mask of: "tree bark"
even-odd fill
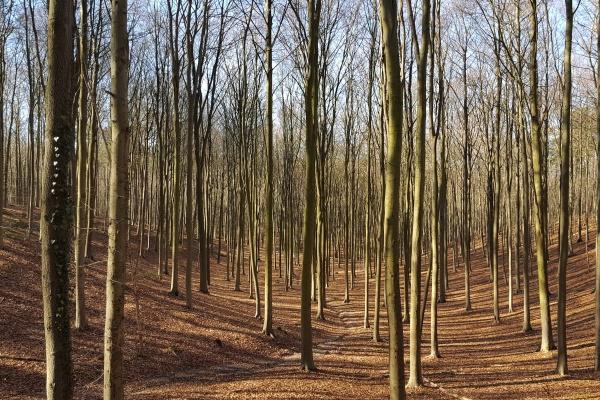
[[[266,227],[265,225],[266,234],[265,287],[265,303],[263,333],[273,336],[272,325],[272,274],[273,252],[273,148],[273,91],[272,82],[273,78],[272,55],[272,15],[271,8],[272,0],[266,0],[265,4],[266,34],[265,42],[266,68],[267,80],[266,84],[267,98],[266,122],[267,126],[267,135],[266,139],[267,155],[267,171],[266,204]]]
[[[534,215],[534,220],[537,264],[539,301],[540,307],[541,339],[540,351],[547,352],[555,348],[553,341],[547,275],[547,263],[544,246],[543,223],[546,217],[543,206],[542,179],[542,162],[541,133],[539,117],[538,90],[537,43],[538,31],[537,8],[537,0],[530,0],[530,45],[529,74],[531,85],[529,97],[532,135],[531,133],[531,145],[535,200]]]
[[[72,71],[73,29],[73,7],[72,0],[50,0],[48,11],[48,83],[46,87],[46,119],[44,169],[44,175],[42,195],[41,226],[42,284],[46,353],[46,395],[48,400],[62,400],[71,399],[73,382],[72,373],[71,342],[69,318],[69,271],[72,225],[72,205],[69,168],[73,151],[73,130],[71,116],[73,100],[67,95],[71,93]]]
[[[77,132],[77,193],[76,216],[76,226],[74,243],[75,285],[75,304],[76,308],[75,317],[75,329],[87,329],[87,323],[85,301],[85,271],[83,266],[84,240],[84,228],[87,224],[85,220],[87,203],[86,202],[86,164],[88,160],[86,138],[87,134],[88,100],[87,62],[88,42],[87,0],[81,0],[80,7],[80,24],[79,47],[80,60],[79,97],[79,120]]]
[[[423,224],[425,171],[425,141],[426,119],[427,60],[430,42],[430,0],[423,0],[422,5],[421,32],[421,39],[419,45],[413,15],[412,6],[409,0],[409,9],[413,34],[413,42],[416,48],[417,60],[417,109],[415,139],[415,153],[414,164],[415,172],[413,192],[413,215],[411,239],[411,274],[410,331],[410,372],[407,387],[418,387],[422,385],[423,381],[421,363],[421,335],[419,309],[421,302],[421,259]]]
[[[128,167],[129,146],[128,101],[129,49],[127,23],[127,0],[112,0],[111,5],[111,124],[112,134],[110,185],[109,190],[109,232],[106,297],[106,312],[104,342],[104,400],[120,400],[124,399],[123,376],[123,350],[124,334],[123,327],[124,313],[125,275],[128,247],[128,210],[129,190]]]
[[[172,6],[169,5],[170,50],[172,74],[173,100],[174,136],[173,173],[172,177],[173,193],[173,203],[171,217],[171,250],[172,268],[171,285],[169,293],[174,296],[178,296],[179,292],[179,266],[178,257],[180,226],[179,222],[181,189],[181,174],[180,170],[181,144],[180,97],[180,63],[178,54],[180,1],[176,1],[176,11],[174,16],[172,12]]]
[[[315,212],[316,208],[316,139],[318,100],[318,78],[317,74],[318,64],[318,47],[319,25],[321,9],[321,0],[308,0],[308,12],[309,34],[307,51],[308,61],[304,95],[305,99],[306,149],[306,183],[303,237],[304,249],[302,270],[301,293],[301,363],[302,369],[309,371],[315,370],[313,359],[312,342],[311,305],[310,297],[311,281],[311,266],[313,258],[316,218]]]
[[[558,283],[558,311],[557,326],[558,346],[557,371],[562,377],[568,373],[567,352],[566,302],[567,292],[567,281],[566,270],[567,266],[569,231],[568,233],[569,219],[569,162],[571,150],[570,145],[572,80],[571,73],[571,63],[573,20],[573,9],[572,0],[565,0],[566,16],[563,77],[561,116],[560,147],[560,159],[561,163],[560,174],[560,230],[559,234],[560,240],[559,250]],[[581,226],[579,230],[581,236]]]
[[[397,4],[395,0],[381,0],[379,10],[382,35],[385,94],[384,100],[387,129],[387,153],[385,165],[385,191],[384,234],[386,271],[385,294],[387,301],[387,307],[389,330],[389,364],[390,400],[402,400],[406,398],[405,388],[403,338],[401,311],[400,280],[399,276],[400,244],[399,224],[400,204],[400,164],[402,149],[402,142],[401,138],[403,115],[403,99],[397,27]]]
[[[600,371],[600,230],[596,229],[596,246],[595,291],[595,343],[594,366],[595,371]],[[600,79],[596,79],[596,91],[597,95],[596,104],[596,124],[597,146],[597,158],[600,153]],[[596,173],[596,219],[597,227],[600,226],[600,162],[597,162]],[[598,6],[596,20],[596,31],[600,33],[600,3]],[[598,57],[600,60],[600,34],[596,35],[596,48]],[[600,77],[600,62],[597,62],[596,77]]]

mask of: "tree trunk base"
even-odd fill
[[[414,389],[423,387],[423,381],[417,378],[412,378],[414,379],[409,379],[408,383],[406,384],[406,388],[409,389]]]

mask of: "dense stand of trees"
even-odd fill
[[[90,245],[97,231],[108,232],[104,377],[104,398],[124,398],[122,362],[124,303],[128,288],[128,244],[134,239],[139,258],[155,251],[157,279],[169,276],[169,295],[185,297],[187,307],[194,307],[193,297],[210,295],[212,263],[225,263],[230,288],[239,291],[244,278],[265,334],[274,337],[277,309],[273,304],[274,273],[282,279],[284,291],[301,285],[301,366],[311,372],[319,366],[312,353],[312,316],[326,320],[330,285],[344,285],[344,302],[364,300],[364,324],[376,342],[389,335],[390,398],[405,398],[402,323],[409,323],[409,388],[424,384],[421,356],[423,323],[430,318],[430,357],[438,358],[445,350],[438,344],[438,310],[446,300],[450,274],[464,274],[464,308],[471,311],[471,257],[481,248],[489,268],[491,317],[498,324],[505,313],[523,312],[523,332],[531,331],[531,279],[538,280],[541,352],[555,350],[548,282],[558,281],[557,372],[567,374],[568,267],[574,241],[586,241],[586,253],[592,249],[588,233],[600,220],[599,198],[600,108],[600,9],[595,1],[544,2],[535,0],[380,0],[267,0],[263,2],[237,0],[83,0],[75,1],[5,0],[0,6],[0,246],[3,238],[2,207],[14,204],[27,208],[27,233],[35,228],[34,211],[39,205],[48,398],[65,399],[72,397],[70,296],[74,301],[73,328],[87,330],[85,280],[86,265],[96,257]],[[600,257],[596,257],[596,283],[595,370],[600,370]],[[556,236],[559,244],[558,276],[548,274],[549,248]],[[502,309],[499,286],[508,286],[508,310]],[[386,310],[389,331],[380,333],[380,314]],[[523,296],[523,310],[515,310],[514,296]],[[185,271],[178,269],[181,253],[185,255]]]

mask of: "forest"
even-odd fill
[[[465,399],[600,399],[600,85],[600,1],[591,0],[0,0],[0,399]]]

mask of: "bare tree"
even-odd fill
[[[573,25],[574,13],[572,0],[565,0],[566,15],[565,28],[564,63],[562,89],[561,124],[560,141],[560,155],[561,159],[560,178],[560,198],[561,202],[560,219],[560,247],[558,278],[558,316],[557,320],[558,348],[557,371],[562,377],[568,373],[567,356],[567,344],[566,309],[567,281],[566,270],[567,266],[569,231],[568,233],[569,219],[569,173],[571,121],[572,75],[571,60]]]
[[[421,28],[421,37],[419,41],[415,20],[412,2],[407,0],[412,36],[413,46],[417,59],[417,109],[415,139],[415,153],[414,166],[415,172],[413,194],[413,215],[411,239],[411,278],[410,327],[410,373],[407,387],[416,387],[421,386],[423,382],[421,364],[421,334],[419,313],[421,294],[421,255],[422,245],[425,174],[425,139],[427,108],[426,96],[427,82],[427,64],[430,42],[430,0],[423,0],[422,5]]]
[[[71,115],[73,99],[69,97],[72,79],[73,33],[73,5],[71,0],[50,0],[48,11],[48,82],[46,88],[46,121],[41,220],[42,289],[43,297],[46,352],[46,399],[55,400],[72,399],[72,371],[69,304],[69,266],[71,254],[72,206],[69,166],[73,152],[73,129]]]
[[[319,24],[322,4],[321,0],[308,0],[308,32],[307,55],[307,66],[305,88],[305,111],[306,181],[303,238],[304,248],[301,285],[301,337],[302,341],[301,364],[303,369],[309,371],[315,370],[313,359],[311,312],[310,308],[311,268],[313,260],[314,242],[316,223],[316,143],[318,108],[318,48]]]
[[[124,339],[123,324],[124,316],[125,274],[128,248],[129,180],[128,173],[129,139],[129,113],[128,102],[129,62],[129,37],[127,27],[127,0],[111,0],[111,127],[112,133],[109,211],[109,219],[106,300],[106,313],[104,339],[104,400],[120,400],[124,398],[123,375],[123,349]]]
[[[379,16],[382,32],[383,60],[384,70],[384,103],[387,133],[387,152],[385,172],[385,201],[384,232],[386,275],[385,295],[387,300],[387,306],[389,330],[389,364],[390,398],[394,400],[402,400],[406,398],[405,388],[404,365],[403,336],[401,316],[401,304],[399,270],[400,248],[399,216],[400,212],[400,162],[402,150],[403,104],[399,47],[398,43],[397,4],[395,0],[380,0]],[[403,9],[403,4],[400,9],[400,15]]]
[[[529,73],[530,81],[529,106],[531,121],[531,155],[533,172],[535,200],[534,217],[538,280],[541,327],[541,340],[540,351],[546,352],[555,348],[553,341],[547,275],[547,262],[544,243],[543,228],[543,221],[547,218],[543,208],[542,179],[542,153],[541,132],[539,116],[538,91],[538,64],[537,60],[538,54],[537,50],[538,32],[537,0],[529,0],[530,4],[530,44]]]
[[[85,220],[87,203],[86,202],[86,184],[87,146],[86,142],[88,111],[88,78],[87,74],[88,44],[88,0],[81,0],[80,11],[79,54],[79,102],[78,106],[79,110],[77,136],[77,194],[75,235],[73,247],[74,251],[75,278],[76,288],[76,302],[75,327],[79,329],[87,329],[87,322],[85,300],[85,286],[83,261],[84,245],[84,229],[87,225]]]

